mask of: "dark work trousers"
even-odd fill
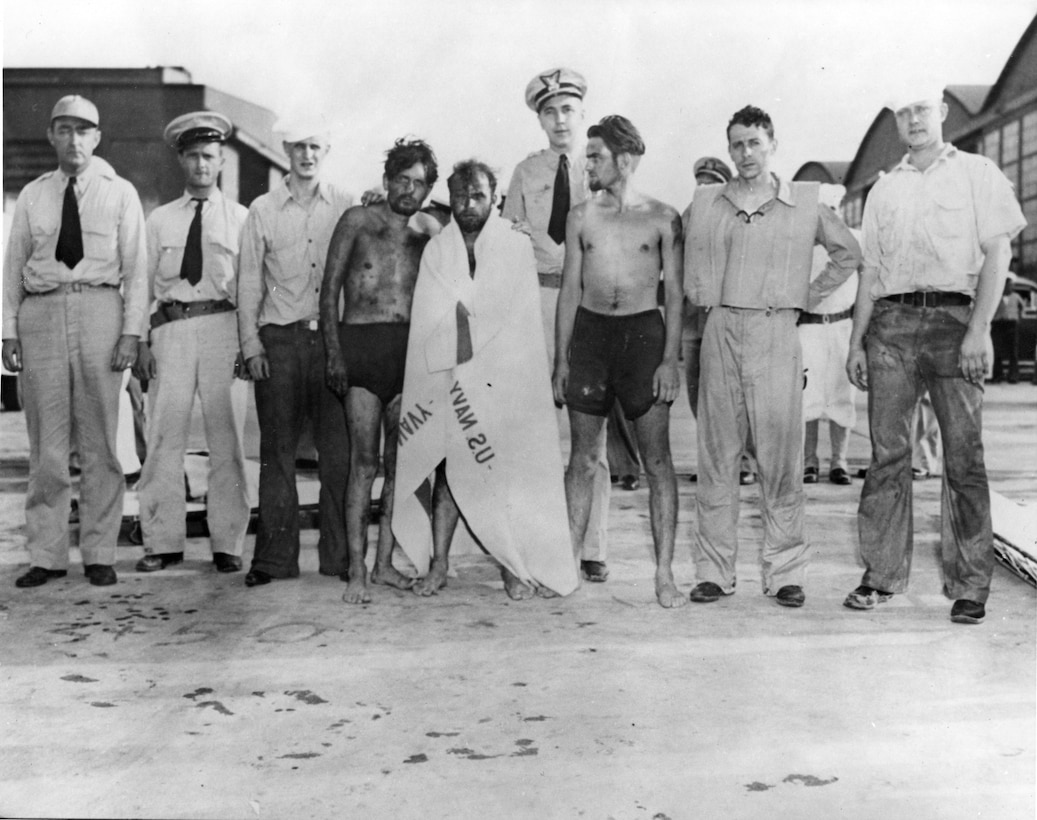
[[[323,341],[319,329],[310,329],[307,321],[286,325],[263,325],[259,333],[271,369],[268,379],[254,383],[261,442],[260,453],[259,519],[252,567],[279,579],[299,576],[299,520],[295,468],[296,450],[305,424],[312,419],[319,466],[320,504],[319,572],[325,575],[339,575],[348,569],[344,519],[345,491],[348,476],[349,446],[343,403],[325,386]]]

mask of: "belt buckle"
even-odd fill
[[[82,282],[76,281],[67,284],[66,289],[73,293],[80,293],[84,289],[84,285]]]
[[[829,324],[830,322],[830,314],[822,314],[821,320],[823,325],[824,324]]]

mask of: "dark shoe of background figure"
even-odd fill
[[[697,473],[693,472],[689,475],[688,480],[691,482],[697,482],[698,478]]]
[[[626,475],[621,478],[620,485],[624,490],[631,491],[637,490],[639,487],[639,477],[632,475]]]
[[[801,587],[797,585],[787,585],[780,588],[775,595],[775,602],[782,606],[795,608],[803,606],[805,602],[805,595]]]
[[[720,586],[712,582],[706,582],[698,583],[690,592],[689,597],[692,602],[701,603],[708,603],[716,601],[725,594]]]
[[[113,567],[108,565],[94,564],[84,566],[84,572],[91,585],[102,586],[114,585],[117,581],[117,576]]]
[[[814,484],[818,483],[819,477],[819,471],[817,467],[810,466],[804,469],[803,482],[805,484]]]
[[[585,560],[581,560],[580,567],[584,578],[589,581],[598,583],[605,582],[609,575],[609,571],[605,563],[601,561]]]
[[[17,588],[29,588],[39,586],[44,584],[49,580],[67,576],[67,570],[52,570],[36,566],[32,566],[25,574],[16,579],[15,584]]]
[[[136,572],[152,572],[161,570],[171,565],[183,563],[183,552],[176,553],[159,553],[147,554],[140,559],[135,566]]]
[[[213,562],[218,572],[224,573],[228,573],[240,571],[242,567],[242,562],[240,557],[221,552],[215,552],[213,555]]]
[[[272,580],[272,576],[267,573],[257,569],[251,569],[246,575],[244,580],[246,586],[251,587],[269,584]]]
[[[950,617],[953,622],[967,624],[979,624],[984,620],[985,614],[985,607],[983,603],[978,602],[966,599],[959,599],[953,604]]]
[[[742,486],[751,485],[756,483],[756,473],[747,471],[740,472],[739,481]]]
[[[848,485],[852,483],[852,480],[849,474],[844,468],[836,467],[831,470],[829,474],[829,479],[831,483],[839,485]]]

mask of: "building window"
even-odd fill
[[[1019,157],[1019,140],[1020,120],[1015,120],[1005,124],[1002,131],[1002,164],[1006,166],[1017,161]]]
[[[984,155],[1000,165],[1000,142],[1001,144],[1000,132],[997,128],[986,134],[983,141]]]
[[[1037,154],[1024,158],[1022,162],[1021,185],[1019,189],[1019,195],[1024,200],[1033,197],[1037,197]]]
[[[1022,119],[1022,153],[1024,157],[1030,154],[1037,153],[1037,109],[1026,114]]]

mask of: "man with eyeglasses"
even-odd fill
[[[868,393],[872,454],[859,505],[860,550],[866,569],[860,584],[843,602],[848,609],[869,610],[907,589],[912,553],[912,422],[914,406],[927,388],[943,438],[944,459],[941,504],[941,555],[945,596],[954,600],[950,615],[953,622],[976,625],[984,620],[994,562],[989,493],[983,453],[981,413],[990,324],[1007,276],[1011,240],[1026,224],[1009,181],[990,159],[959,150],[943,140],[942,125],[948,113],[941,86],[906,87],[889,105],[908,153],[891,172],[880,178],[870,193],[863,216],[864,266],[860,279],[846,369],[851,382]]]
[[[441,230],[440,222],[420,209],[438,178],[437,160],[430,146],[421,140],[400,140],[387,152],[383,178],[386,200],[346,210],[335,229],[326,264],[320,299],[321,325],[326,352],[326,377],[329,387],[344,399],[350,440],[350,465],[346,493],[347,587],[342,600],[355,605],[371,601],[367,582],[408,590],[415,581],[394,569],[391,559],[395,543],[391,529],[399,416],[413,295],[422,253],[430,238]],[[384,430],[382,508],[375,564],[369,580],[365,564],[371,488],[379,467],[379,448]],[[345,307],[341,327],[338,321],[340,296],[344,294]]]
[[[749,105],[734,114],[727,128],[729,153],[739,175],[729,183],[699,188],[693,200],[685,243],[685,292],[691,304],[708,310],[702,341],[698,428],[697,535],[694,548],[698,583],[690,593],[691,602],[708,603],[735,592],[740,455],[748,433],[755,444],[764,526],[762,554],[764,593],[786,607],[801,607],[805,601],[803,586],[808,551],[804,535],[802,365],[797,319],[802,310],[811,310],[860,266],[860,246],[832,210],[818,205],[818,183],[791,183],[776,176],[769,167],[778,145],[770,115]],[[830,255],[826,269],[810,281],[814,244],[823,245]]]

